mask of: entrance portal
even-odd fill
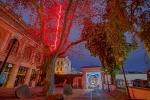
[[[89,89],[102,89],[102,85],[101,74],[100,72],[87,72],[86,75],[86,88]]]
[[[103,87],[104,85],[104,81],[105,83],[104,77],[104,73],[102,71],[100,66],[86,66],[81,68],[83,74],[82,79],[83,80],[82,83],[84,89],[101,89],[105,87]]]

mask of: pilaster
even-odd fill
[[[87,72],[83,71],[83,74],[82,81],[83,79],[82,84],[83,89],[86,89],[87,88],[86,83],[86,73]]]
[[[29,85],[30,80],[32,72],[32,68],[28,68],[25,78],[25,83],[23,84]]]
[[[18,73],[19,65],[13,65],[13,66],[7,80],[5,87],[9,88],[13,88],[14,86],[17,74]]]

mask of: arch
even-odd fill
[[[17,39],[11,39],[8,44],[8,46],[7,46],[6,50],[8,52],[10,50],[11,46],[13,45],[12,50],[11,50],[11,55],[17,54],[19,49],[19,41]],[[15,42],[14,42],[15,41]],[[14,43],[14,44],[13,44]]]

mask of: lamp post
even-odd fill
[[[108,70],[106,68],[105,72],[106,72],[107,84],[108,92],[110,92],[110,89],[108,77]]]
[[[1,74],[5,67],[5,65],[10,54],[17,40],[18,39],[13,39],[11,46],[9,49],[7,54],[0,68],[0,74]]]
[[[128,98],[131,99],[131,97],[129,91],[128,85],[125,73],[123,66],[122,65],[122,69],[124,78],[126,89],[128,94]],[[121,56],[119,59],[120,62],[123,62],[123,58]]]
[[[122,69],[124,77],[126,87],[128,95],[128,98],[131,99],[131,97],[129,91],[128,84],[126,79],[125,72],[123,67],[122,65]]]

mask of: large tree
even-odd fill
[[[130,33],[132,37],[133,43],[132,47],[133,46],[136,45],[136,37],[138,37],[141,41],[146,49],[149,55],[150,46],[149,48],[149,38],[148,38],[150,35],[148,34],[149,30],[148,32],[150,18],[149,13],[149,8],[150,4],[149,3],[150,1],[148,0],[109,0],[107,3],[107,12],[105,17],[108,21],[110,27],[111,24],[113,28],[114,27],[116,26],[116,29],[122,33],[126,31]]]
[[[128,22],[124,12],[122,12],[122,10],[118,1],[114,2],[113,3],[113,0],[107,2],[106,12],[104,15],[104,22],[97,24],[96,24],[88,19],[88,21],[85,21],[85,26],[83,31],[83,35],[86,39],[90,34],[93,38],[88,38],[87,45],[88,49],[90,49],[91,53],[93,53],[95,55],[99,55],[102,63],[104,65],[108,68],[110,68],[112,64],[113,65],[115,66],[118,65],[122,66],[123,62],[121,61],[120,63],[120,59],[125,59],[129,50],[129,45],[126,40],[125,38],[125,34],[124,33],[130,29],[129,25],[127,24]]]
[[[116,71],[120,69],[122,67],[123,63],[123,61],[118,60],[124,58],[125,59],[129,51],[129,43],[124,39],[125,37],[124,35],[120,36],[119,34],[114,33],[108,33],[111,32],[107,30],[108,26],[107,27],[105,23],[101,23],[97,24],[93,23],[90,19],[86,18],[85,21],[84,26],[85,26],[82,33],[83,38],[86,38],[86,45],[87,49],[89,49],[92,55],[97,56],[99,56],[101,62],[103,67],[103,69],[107,69],[107,73],[111,74],[112,76],[112,85],[114,82],[113,76],[115,75]]]
[[[144,1],[145,0],[132,0],[134,1],[126,0],[109,0],[105,3],[107,4],[105,11],[106,9],[106,13],[104,14],[103,21],[98,24],[94,24],[94,22],[90,21],[91,20],[85,21],[85,26],[83,30],[83,36],[86,37],[91,36],[94,38],[90,39],[91,38],[88,39],[86,44],[88,49],[95,55],[100,55],[101,60],[104,65],[109,67],[111,63],[111,60],[107,60],[111,58],[113,62],[115,62],[116,63],[112,65],[118,65],[121,67],[122,66],[124,61],[126,58],[130,48],[131,47],[135,48],[137,44],[135,40],[135,37],[138,36],[142,41],[148,52],[149,52],[149,38],[148,30],[149,26],[148,5],[149,7],[148,0]],[[129,44],[126,40],[125,32],[131,33],[133,37],[132,40],[134,40],[130,43]],[[138,11],[142,9],[148,9],[145,11]]]
[[[31,37],[43,47],[47,55],[46,56],[47,58],[44,65],[45,65],[44,70],[45,68],[46,78],[46,84],[44,89],[46,89],[47,95],[52,94],[54,91],[54,73],[56,58],[62,55],[72,46],[84,41],[85,40],[81,37],[76,41],[72,42],[68,41],[68,37],[70,32],[70,30],[74,16],[75,16],[75,22],[82,22],[81,20],[87,15],[91,16],[96,13],[92,13],[92,4],[95,3],[90,0],[84,0],[86,1],[78,0],[29,0],[1,0],[5,5],[9,7],[17,14],[22,17],[27,16],[25,19],[27,20],[28,25],[26,29],[24,29],[24,33],[27,35]]]
[[[27,36],[28,35],[38,42],[39,44],[43,46],[47,55],[47,59],[45,63],[46,71],[46,83],[45,87],[47,94],[48,95],[53,93],[54,89],[54,76],[55,62],[58,56],[66,52],[69,47],[76,44],[81,42],[80,38],[78,41],[69,43],[67,40],[68,40],[68,36],[70,32],[70,28],[72,24],[72,22],[74,15],[78,2],[78,0],[65,0],[61,2],[60,0],[60,2],[53,0],[2,0],[3,3],[7,6],[11,7],[12,10],[19,15],[22,15],[23,18],[25,13],[26,14],[29,16],[25,19],[28,19],[29,24],[25,30],[24,28],[24,32]]]

